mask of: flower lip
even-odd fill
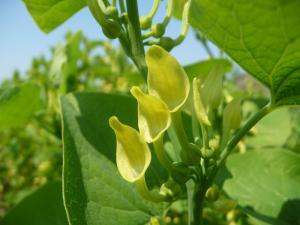
[[[168,129],[171,123],[170,113],[166,104],[160,99],[158,97],[149,95],[144,93],[137,87],[133,87],[131,90],[132,95],[137,99],[138,103],[138,125],[141,135],[145,138],[146,142],[150,143],[156,141],[164,131]]]
[[[146,53],[146,63],[148,67],[148,89],[150,94],[158,97],[165,102],[171,112],[177,111],[185,102],[188,97],[189,92],[190,88],[190,84],[187,76],[184,70],[176,59],[165,50],[157,45],[152,45]]]
[[[135,129],[120,122],[117,117],[113,116],[109,120],[109,124],[114,131],[116,136],[117,141],[116,152],[116,159],[117,167],[122,177],[129,182],[133,183],[143,177],[146,171],[150,164],[151,160],[151,153],[146,143],[142,137]]]

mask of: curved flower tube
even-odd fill
[[[133,87],[131,90],[132,95],[137,99],[138,103],[138,124],[139,130],[141,134],[144,138],[146,142],[150,143],[156,141],[160,137],[162,133],[168,129],[171,123],[171,118],[170,113],[167,106],[163,101],[158,98],[154,96],[148,95],[144,93],[137,87]]]
[[[157,45],[152,45],[146,53],[146,63],[148,67],[148,89],[150,94],[158,97],[165,102],[171,112],[178,111],[180,107],[184,104],[189,95],[190,85],[188,78],[184,70],[176,59],[172,56],[165,50]]]
[[[140,134],[134,129],[129,126],[123,124],[119,121],[117,117],[113,116],[109,120],[110,127],[114,130],[116,137],[117,141],[116,152],[116,159],[117,167],[122,177],[129,182],[133,183],[144,177],[144,175],[151,162],[151,153],[146,143]]]

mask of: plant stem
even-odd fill
[[[137,0],[127,0],[126,3],[127,7],[128,19],[128,32],[129,38],[131,45],[130,44],[131,50],[131,57],[134,62],[146,81],[147,75],[147,69],[145,61],[145,54],[142,40],[142,36],[140,26],[139,20],[138,5]]]
[[[194,218],[193,221],[193,225],[201,225],[202,223],[203,205],[205,193],[202,189],[196,189],[193,197],[194,207],[193,211],[194,210],[193,214]]]

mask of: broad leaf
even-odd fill
[[[278,147],[282,147],[287,140],[292,130],[289,112],[286,108],[282,108],[274,111],[265,117],[255,126],[254,131],[254,135],[246,138],[247,145],[257,149],[264,147],[271,147],[269,146]]]
[[[299,155],[284,149],[274,150],[276,149],[261,149],[254,151],[249,151],[244,154],[235,154],[229,157],[226,165],[231,175],[231,178],[227,179],[223,187],[227,194],[232,198],[238,200],[239,204],[247,210],[252,215],[271,224],[298,224],[300,217],[299,213],[300,209],[300,159]]]
[[[159,205],[150,203],[142,199],[133,186],[121,178],[114,163],[115,159],[115,140],[113,132],[107,123],[110,116],[115,115],[124,123],[136,127],[137,120],[136,103],[133,99],[126,96],[111,95],[92,93],[81,93],[83,94],[68,95],[62,98],[64,150],[64,167],[63,171],[64,181],[64,193],[65,203],[68,213],[69,219],[72,224],[91,225],[101,224],[110,225],[144,224],[148,222],[151,216],[160,214],[160,209]]]
[[[191,25],[197,28],[213,42],[228,54],[247,71],[259,80],[269,88],[272,94],[273,100],[276,105],[300,105],[300,29],[298,29],[300,22],[300,1],[296,0],[264,0],[256,1],[234,0],[222,1],[224,0],[194,0],[191,9]]]
[[[50,32],[64,22],[74,14],[86,5],[86,0],[23,0],[28,10],[39,27],[45,32]]]
[[[37,191],[27,197],[16,206],[0,221],[0,225],[56,225],[68,225],[67,220],[66,213],[64,209],[62,195],[62,186],[61,182],[57,182],[53,183],[50,183],[37,190]]]
[[[211,59],[203,61],[202,61],[191,64],[184,66],[184,70],[185,70],[189,78],[192,79],[195,77],[200,76],[204,77],[207,76],[212,69],[217,66],[223,66],[224,70],[224,72],[228,72],[232,69],[232,65],[228,60],[224,59]]]
[[[35,83],[25,83],[25,84],[18,86],[7,88],[0,90],[0,129],[16,126],[20,126],[25,124],[34,114],[42,110],[45,105],[45,94],[41,86]]]

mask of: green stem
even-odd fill
[[[162,165],[170,172],[172,171],[173,165],[172,167],[172,162],[166,153],[163,146],[163,134],[153,143],[156,155]]]
[[[119,4],[121,12],[121,13],[125,13],[126,11],[125,7],[124,0],[119,0]]]
[[[160,0],[154,0],[153,3],[152,7],[148,15],[146,16],[151,19],[155,16],[155,15],[158,9],[160,2]]]
[[[126,3],[127,7],[128,19],[128,31],[129,39],[131,43],[131,57],[134,62],[146,81],[147,75],[147,69],[145,61],[145,54],[142,40],[142,36],[140,26],[139,20],[138,5],[137,0],[127,0]]]
[[[202,189],[195,189],[195,192],[193,198],[194,208],[193,217],[194,215],[193,222],[194,222],[193,225],[201,225],[202,223],[203,206],[205,193]]]

